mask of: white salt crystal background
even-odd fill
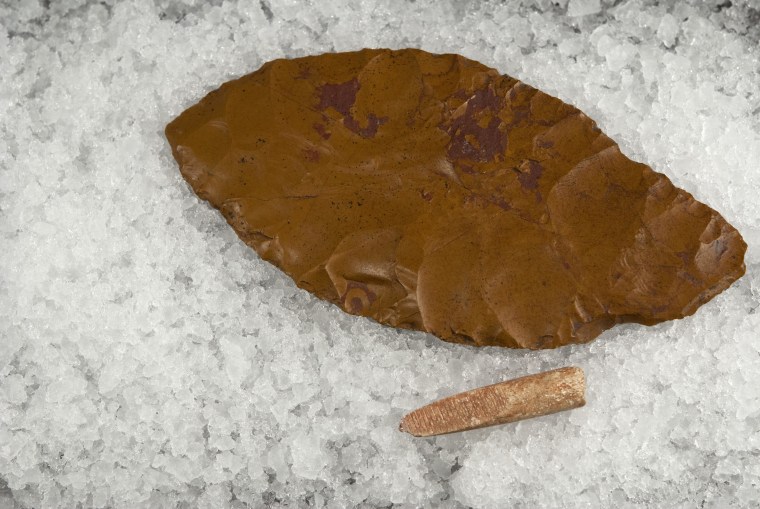
[[[465,2],[311,2],[171,0],[115,2],[8,0],[0,2],[0,470],[0,507],[392,507],[754,507],[760,498],[760,62],[758,3],[573,0],[469,4]],[[221,83],[253,70],[273,58],[358,49],[365,46],[461,53],[519,78],[585,110],[634,159],[644,161],[722,213],[748,240],[747,276],[689,318],[652,327],[629,325],[610,330],[592,344],[538,352],[470,348],[445,344],[426,334],[401,332],[347,315],[295,288],[292,282],[245,247],[217,213],[197,198],[181,178],[162,132],[167,122]],[[582,409],[502,427],[430,439],[415,439],[396,430],[401,415],[440,396],[569,363],[586,369],[589,404]]]

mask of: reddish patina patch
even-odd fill
[[[388,121],[387,117],[378,118],[373,112],[368,115],[367,126],[362,128],[356,120],[351,116],[346,117],[343,122],[345,127],[365,138],[373,138],[376,134],[379,127]]]
[[[536,190],[538,187],[538,183],[543,173],[543,168],[538,161],[532,160],[528,160],[526,164],[527,168],[519,172],[518,176],[518,180],[524,190]]]
[[[331,134],[327,129],[324,124],[320,123],[314,123],[313,128],[324,140],[328,140],[330,138]]]
[[[351,108],[356,100],[356,95],[359,89],[359,82],[357,78],[341,83],[336,84],[326,83],[319,88],[319,94],[320,100],[318,108],[323,111],[332,108],[344,116],[349,116]]]
[[[450,160],[470,160],[480,162],[486,162],[491,161],[504,154],[507,144],[507,133],[502,129],[503,123],[498,116],[505,101],[490,88],[477,89],[467,101],[466,109],[462,115],[453,119],[449,125],[442,125],[443,129],[450,134],[451,140],[447,152]]]
[[[373,138],[376,134],[379,127],[388,121],[387,117],[377,117],[374,113],[370,113],[367,118],[367,127],[361,127],[359,120],[354,117],[351,110],[356,101],[356,96],[360,86],[359,79],[355,78],[346,82],[335,84],[326,84],[319,88],[320,100],[319,109],[324,111],[331,107],[343,115],[343,125],[348,129],[364,138]],[[324,137],[322,130],[317,128],[315,124],[315,129]]]

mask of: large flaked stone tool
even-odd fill
[[[551,414],[580,407],[585,405],[585,377],[583,371],[576,367],[566,367],[550,371],[527,376],[464,392],[442,399],[420,408],[408,414],[402,419],[399,429],[419,437],[432,436],[487,427]]]
[[[243,241],[291,276],[298,285],[354,314],[366,316],[388,325],[431,332],[444,340],[479,345],[544,348],[589,341],[621,321],[652,324],[689,315],[743,274],[745,245],[739,233],[716,212],[643,164],[633,162],[579,110],[517,80],[461,56],[410,50],[368,50],[269,62],[255,72],[221,86],[169,124],[165,131],[182,173],[197,194],[221,211]]]

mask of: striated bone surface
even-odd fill
[[[470,430],[513,422],[552,414],[585,406],[585,376],[583,370],[577,367],[565,367],[549,371],[526,376],[475,389],[450,396],[421,407],[406,415],[401,421],[399,429],[416,437],[425,437]]]

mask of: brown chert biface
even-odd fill
[[[220,210],[244,242],[292,277],[298,286],[353,313],[393,326],[428,331],[445,340],[477,345],[546,348],[589,341],[618,322],[652,324],[689,315],[744,274],[743,258],[746,246],[738,232],[717,213],[644,164],[633,162],[583,112],[530,86],[466,58],[412,50],[367,50],[269,62],[257,71],[221,86],[169,124],[166,133],[182,173],[198,195]]]

